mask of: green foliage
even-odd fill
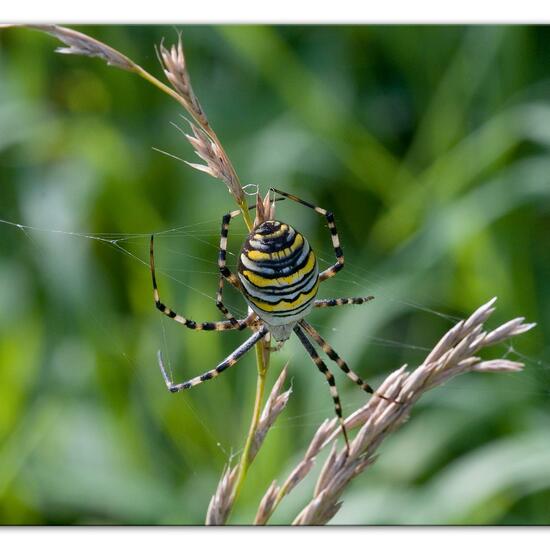
[[[494,295],[499,296],[497,321],[523,315],[539,327],[498,352],[527,362],[524,374],[467,377],[423,399],[411,421],[382,448],[379,462],[353,485],[334,523],[547,523],[550,498],[549,348],[550,324],[550,71],[550,31],[547,27],[197,26],[182,29],[193,86],[244,184],[274,185],[334,211],[346,254],[346,270],[322,287],[322,297],[375,294],[376,300],[369,306],[312,313],[312,322],[355,369],[374,383],[402,363],[417,364],[450,324],[448,316],[461,317]],[[193,162],[192,149],[170,122],[185,128],[180,106],[141,79],[95,60],[55,54],[56,40],[28,29],[9,29],[0,34],[0,219],[36,229],[0,224],[0,523],[200,523],[224,465],[243,443],[253,404],[255,375],[252,355],[218,379],[183,395],[166,393],[156,362],[156,350],[162,347],[178,381],[211,368],[243,340],[243,334],[195,334],[165,320],[154,310],[147,261],[149,233],[181,228],[157,237],[159,284],[165,302],[196,320],[215,320],[216,254],[220,217],[235,206],[222,184],[152,149],[156,147]],[[272,360],[271,381],[288,358],[294,395],[253,466],[232,520],[248,523],[271,480],[287,474],[322,419],[334,414],[325,383],[300,348],[291,342]],[[172,27],[112,26],[81,29],[116,48],[154,74],[161,75],[152,45],[177,39]],[[296,224],[327,263],[333,256],[323,220],[293,204],[280,203],[277,216]],[[279,523],[290,522],[311,487],[299,487],[273,518]],[[343,377],[337,378],[346,412],[361,403],[365,396]],[[236,220],[229,246],[236,253],[246,230]],[[236,312],[245,310],[242,299],[234,293],[229,300]]]

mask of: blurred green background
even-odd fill
[[[424,397],[409,422],[382,447],[378,463],[351,485],[333,524],[550,523],[550,517],[550,64],[550,27],[430,26],[90,26],[77,28],[117,48],[154,74],[160,74],[153,44],[174,42],[180,29],[196,93],[243,180],[266,190],[272,184],[334,211],[346,255],[346,270],[321,288],[321,297],[376,294],[369,306],[315,311],[310,320],[353,367],[375,385],[400,364],[416,365],[452,323],[495,295],[499,297],[492,325],[522,314],[538,328],[491,353],[527,362],[525,373],[510,375],[467,375]],[[156,240],[160,290],[167,304],[199,321],[215,320],[216,254],[220,217],[235,206],[222,183],[154,150],[153,146],[195,163],[191,148],[171,122],[185,128],[181,107],[146,82],[94,59],[54,54],[57,40],[32,30],[11,29],[0,32],[0,219],[23,227],[0,222],[0,522],[4,524],[122,523],[127,524],[200,524],[225,463],[241,451],[254,399],[255,367],[252,354],[219,379],[184,394],[168,394],[155,361],[160,347],[179,381],[211,368],[243,340],[244,334],[192,333],[162,317],[153,306],[147,262],[148,233],[163,232]],[[289,359],[293,396],[253,466],[231,521],[250,523],[260,499],[273,479],[283,480],[300,458],[320,421],[334,414],[326,383],[300,347],[293,340],[272,360],[271,381]],[[325,266],[333,259],[329,236],[319,216],[286,202],[278,205],[278,217],[292,222],[307,235]],[[274,523],[289,523],[310,496],[315,475],[311,474],[274,515]],[[336,374],[342,400],[348,414],[366,399],[345,377]],[[246,231],[239,219],[230,234],[230,250],[237,251]],[[243,298],[227,293],[235,312],[244,312]]]

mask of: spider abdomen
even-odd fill
[[[313,304],[319,286],[319,275],[316,257],[305,237],[288,224],[271,220],[262,223],[249,234],[244,244],[239,257],[238,274],[245,296],[251,307],[266,324],[274,326],[292,324],[306,315]]]

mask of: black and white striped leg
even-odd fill
[[[295,333],[319,370],[323,373],[329,385],[334,404],[335,411],[338,418],[348,451],[349,453],[349,441],[343,417],[342,408],[337,389],[334,377],[326,365],[319,356],[311,343],[300,327],[296,326],[294,330]]]
[[[168,375],[162,359],[162,355],[159,350],[158,357],[159,364],[164,380],[169,391],[175,393],[192,387],[217,377],[220,373],[232,366],[260,340],[268,333],[267,327],[263,326],[260,330],[254,334],[225,359],[213,369],[182,383],[174,384]]]
[[[306,331],[323,350],[331,360],[335,362],[338,366],[352,381],[358,385],[365,391],[387,401],[394,403],[401,404],[400,402],[392,399],[374,391],[370,385],[362,380],[355,372],[351,370],[347,364],[313,327],[303,319],[300,324]]]
[[[323,281],[334,276],[339,271],[344,267],[344,257],[336,227],[333,213],[324,209],[307,202],[295,196],[271,187],[272,191],[289,199],[299,203],[313,210],[326,218],[329,230],[331,234],[332,243],[337,260],[335,264],[322,272],[319,276],[319,280]]]
[[[242,286],[240,281],[237,276],[232,273],[226,264],[229,226],[231,220],[241,214],[241,210],[235,210],[224,215],[222,219],[220,241],[218,261],[218,264],[221,275],[229,281],[229,283],[242,292]],[[231,315],[226,308],[223,309],[218,305],[221,310],[229,319]],[[255,204],[248,207],[249,211],[255,209],[256,205]],[[221,281],[219,287],[219,293],[223,285],[223,281]],[[274,200],[276,201],[285,199],[284,197]]]
[[[198,323],[179,314],[161,302],[158,289],[156,278],[154,256],[154,235],[151,235],[150,244],[150,266],[152,278],[153,292],[154,301],[157,308],[164,314],[175,321],[190,329],[196,330],[215,331],[222,331],[227,330],[242,329],[246,327],[250,321],[250,317],[240,320],[232,320],[213,322],[208,322]]]
[[[235,288],[241,290],[241,284],[237,276],[232,273],[226,265],[226,261],[228,238],[229,225],[232,219],[240,214],[240,210],[236,210],[223,216],[222,220],[220,242],[218,264],[221,275],[227,279]]]
[[[342,298],[324,299],[315,300],[314,305],[315,308],[333,307],[352,304],[355,305],[361,305],[373,300],[375,296],[368,296],[364,297]]]
[[[374,391],[370,385],[362,380],[356,373],[349,368],[347,364],[313,327],[303,319],[299,324],[308,334],[321,348],[331,360],[335,362],[338,366],[351,380],[365,391],[370,394],[374,393]]]
[[[218,308],[230,322],[234,325],[236,329],[242,330],[247,325],[242,322],[237,320],[229,311],[223,303],[222,298],[223,288],[225,278],[239,290],[241,286],[239,279],[227,268],[226,263],[229,224],[232,218],[240,215],[240,210],[236,210],[223,216],[222,220],[219,251],[218,262],[220,273],[216,304]]]
[[[242,320],[238,320],[232,315],[223,302],[223,296],[224,276],[220,274],[217,294],[216,297],[216,305],[222,313],[229,321],[233,326],[236,330],[241,330],[247,327],[250,320],[250,316]]]

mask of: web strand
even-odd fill
[[[40,251],[41,245],[32,237],[32,233],[45,233],[62,237],[91,240],[122,254],[148,271],[147,243],[151,233],[133,233],[111,232],[91,233],[37,227],[0,219],[0,224],[13,227],[21,231],[34,249]],[[377,302],[383,301],[395,304],[406,310],[421,312],[453,323],[459,319],[455,316],[409,299],[396,298],[389,294],[381,277],[372,271],[358,265],[352,261],[346,259],[346,268],[334,281],[334,289],[345,289],[346,294],[350,294],[350,288],[355,288],[362,294],[367,288],[371,294],[375,294]],[[183,287],[207,300],[211,303],[215,303],[215,292],[207,293],[181,279],[181,275],[188,274],[206,276],[211,276],[214,282],[218,272],[215,252],[210,259],[185,252],[185,246],[167,246],[163,254],[185,258],[212,268],[213,269],[161,268],[156,269],[165,279]],[[219,220],[215,219],[154,232],[157,239],[181,239],[183,243],[193,240],[214,250],[218,248],[219,232],[217,228]],[[419,360],[431,350],[427,345],[413,344],[379,336],[361,334],[361,338],[369,343],[369,348],[376,349],[388,348],[413,353],[412,360]],[[510,344],[502,348],[504,355],[521,359],[537,373],[549,378],[547,387],[550,387],[550,364],[542,359],[534,358],[520,352]],[[169,351],[170,346],[165,327],[162,323],[162,341],[170,370],[171,366]],[[328,324],[313,323],[314,326],[322,327],[328,338],[330,331],[338,330]],[[231,306],[233,311],[242,316],[247,313],[243,303],[237,306]],[[528,393],[548,397],[550,393],[548,389],[543,388]],[[328,265],[332,264],[332,259],[323,255],[319,259],[320,263]],[[210,435],[223,452],[223,446],[211,432]],[[202,424],[199,414],[193,410],[193,416]],[[331,409],[327,406],[320,410],[328,415]],[[239,240],[239,235],[235,234],[233,239],[235,243]],[[351,406],[360,402],[350,401],[347,405]],[[531,377],[525,372],[522,376]],[[128,357],[121,351],[127,361]]]

